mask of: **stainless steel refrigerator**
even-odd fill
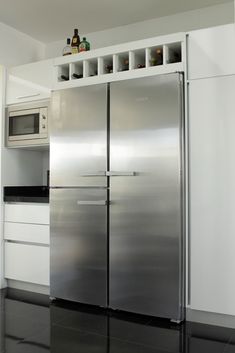
[[[53,92],[50,121],[51,121],[50,160],[51,186],[50,192],[51,228],[51,296],[58,298],[143,314],[164,317],[179,321],[184,318],[184,165],[184,155],[183,78],[182,74],[176,73],[152,77],[133,79],[110,83],[70,89]]]

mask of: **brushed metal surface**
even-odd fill
[[[99,200],[95,201],[91,200],[93,201],[77,201],[77,204],[80,205],[86,205],[84,206],[91,205],[102,206],[106,206],[107,204],[107,200]]]
[[[162,76],[111,83],[110,94],[110,169],[125,173],[119,176],[110,177],[110,304],[112,308],[178,320],[182,318],[181,305],[182,285],[182,239],[183,235],[182,222],[181,147],[182,111],[181,100],[182,86],[179,74],[171,74]],[[125,176],[126,171],[135,171],[135,176]]]
[[[107,207],[101,207],[100,200],[107,200],[107,189],[84,188],[70,189],[66,189],[51,189],[50,200],[50,208],[51,212],[50,217],[50,247],[51,251],[50,284],[51,296],[58,298],[103,306],[107,306]],[[83,202],[84,200],[91,202],[87,205],[83,204],[79,205],[79,201]]]
[[[125,171],[127,172],[119,171],[107,171],[106,174],[106,176],[134,176],[135,174],[135,172],[129,172]]]
[[[52,96],[50,126],[51,135],[50,142],[50,156],[51,186],[106,186],[107,180],[105,174],[107,162],[107,85],[104,84],[85,87],[76,88],[53,92]]]

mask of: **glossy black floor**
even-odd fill
[[[1,291],[1,315],[0,328],[1,340],[0,353],[44,353],[48,352],[57,353],[160,353],[168,352],[183,353],[230,353],[235,352],[235,330],[220,327],[191,323],[187,323],[180,326],[174,325],[167,321],[114,312],[108,313],[99,309],[65,302],[53,302],[51,305],[47,296],[9,289]]]

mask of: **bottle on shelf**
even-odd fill
[[[79,52],[80,38],[78,34],[78,29],[74,29],[74,34],[72,40],[71,46],[72,48],[72,54],[77,54]]]
[[[64,55],[62,56],[70,55],[72,54],[71,47],[71,42],[70,38],[67,38],[67,44],[64,48],[62,54]]]
[[[150,65],[153,66],[163,65],[163,52],[162,48],[157,48],[155,54],[151,59],[150,61]]]
[[[80,44],[79,47],[79,52],[88,51],[90,50],[90,44],[86,39],[86,37],[83,37],[83,39]]]
[[[129,59],[124,59],[123,62],[122,71],[126,71],[129,70]]]
[[[145,68],[145,65],[143,64],[139,64],[138,63],[137,68]]]
[[[74,79],[78,79],[83,78],[83,74],[79,74],[73,73],[72,76]]]
[[[63,81],[68,81],[69,80],[69,76],[67,76],[63,74],[60,76],[60,79]]]
[[[113,73],[113,65],[112,64],[108,64],[105,66],[106,72],[107,73]]]

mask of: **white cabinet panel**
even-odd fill
[[[233,24],[194,31],[189,33],[188,42],[188,65],[189,79],[194,79],[206,77],[235,74],[235,26]]]
[[[49,224],[49,205],[47,204],[7,204],[6,202],[5,207],[5,216],[4,218],[5,222],[27,223],[40,224]]]
[[[190,222],[191,252],[191,305],[192,309],[235,315],[235,282],[234,278],[235,268],[235,137],[235,76],[206,79],[190,82],[189,95],[190,115],[189,119],[190,129],[189,143],[190,141]]]
[[[7,279],[11,279],[28,282],[35,283],[42,285],[49,285],[49,247],[20,244],[5,242],[5,276]]]
[[[5,222],[4,225],[4,239],[7,240],[36,243],[49,245],[49,238],[50,238],[49,234],[50,232],[49,225],[31,224],[23,223],[19,223]]]
[[[15,104],[30,101],[48,98],[50,97],[50,93],[53,86],[53,60],[51,59],[49,60],[41,61],[16,67],[10,68],[8,71],[7,81],[6,98],[6,105]]]

